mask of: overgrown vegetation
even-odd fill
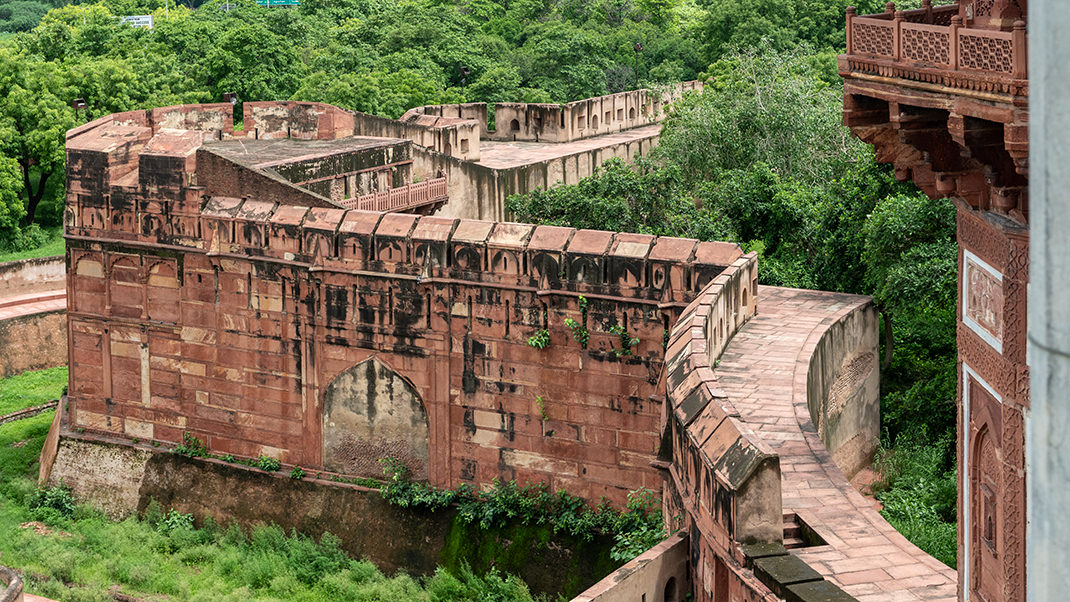
[[[462,564],[452,573],[440,569],[426,580],[405,575],[385,576],[372,563],[347,557],[336,537],[326,534],[318,541],[268,525],[246,531],[234,525],[225,528],[209,520],[196,529],[192,516],[151,504],[144,517],[114,522],[86,506],[77,505],[66,487],[36,488],[35,481],[38,457],[54,413],[48,413],[0,426],[0,533],[0,555],[6,565],[20,568],[29,592],[65,602],[106,601],[124,597],[202,601],[286,600],[309,601],[365,600],[372,601],[416,600],[433,602],[498,600],[523,602],[535,599],[521,579],[492,570],[481,576]],[[0,380],[0,391],[7,392],[10,379]]]
[[[0,530],[13,535],[0,541],[0,556],[24,572],[30,592],[64,601],[112,599],[115,593],[138,597],[166,596],[187,600],[473,600],[531,601],[533,597],[521,579],[492,569],[481,576],[462,562],[423,580],[402,574],[387,578],[369,562],[352,560],[341,550],[339,541],[328,533],[319,542],[269,525],[246,531],[234,526],[224,528],[209,519],[197,529],[192,515],[150,504],[144,516],[115,523],[86,506],[77,505],[68,486],[35,487],[36,463],[53,414],[49,412],[36,417],[0,426]],[[467,487],[443,491],[409,480],[404,466],[392,460],[384,460],[385,484],[368,479],[338,480],[379,487],[384,498],[397,506],[435,511],[456,503],[459,521],[485,531],[529,526],[585,541],[608,535],[616,542],[609,555],[617,563],[629,560],[665,537],[658,502],[650,491],[634,492],[624,512],[604,504],[592,510],[582,500],[562,492],[550,494],[543,485],[500,484],[482,493]],[[18,397],[16,408],[35,406],[40,397],[59,390],[66,381],[66,370],[54,369],[0,380],[0,394],[16,389],[37,393]],[[192,457],[212,457],[201,440],[187,432],[172,452]],[[279,470],[278,460],[262,457],[240,462],[266,470]],[[38,520],[47,531],[18,528],[18,524]],[[297,480],[309,476],[302,468],[293,467],[288,476]],[[236,463],[232,455],[218,458]]]
[[[928,445],[914,440],[904,440],[894,449],[880,449],[875,465],[885,478],[874,486],[877,497],[883,503],[882,515],[899,531],[919,547],[951,567],[955,566],[957,552],[956,513],[957,504],[956,471],[948,468],[947,449],[953,449],[954,437],[945,434],[943,440]]]
[[[520,220],[587,228],[622,229],[656,234],[735,241],[760,255],[759,278],[767,284],[873,295],[882,316],[882,442],[888,458],[903,458],[899,464],[887,464],[886,515],[917,544],[954,566],[955,518],[931,492],[954,492],[956,243],[954,207],[947,200],[930,200],[910,184],[897,183],[889,167],[876,164],[872,148],[851,137],[841,123],[842,87],[819,56],[804,50],[782,51],[767,41],[760,48],[731,55],[710,65],[705,94],[688,96],[674,105],[652,157],[632,165],[609,161],[592,176],[575,185],[509,198],[507,206]]]
[[[609,554],[614,560],[629,561],[665,538],[660,502],[651,491],[642,489],[629,494],[627,508],[623,511],[616,510],[605,501],[592,510],[583,499],[559,491],[551,494],[544,483],[529,483],[522,486],[513,481],[505,482],[496,480],[490,490],[478,491],[464,484],[455,489],[438,489],[424,483],[410,481],[407,467],[390,458],[381,460],[387,478],[380,491],[387,501],[400,507],[439,510],[455,504],[460,519],[466,523],[478,524],[484,530],[502,527],[510,523],[548,526],[552,531],[589,541],[599,534],[613,536],[617,542]]]

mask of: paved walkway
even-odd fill
[[[0,289],[0,321],[27,315],[65,309],[66,305],[65,290],[61,289],[15,296],[4,296],[4,292]],[[61,281],[60,286],[65,285]]]
[[[504,141],[480,140],[480,159],[477,164],[496,169],[505,169],[539,162],[623,143],[641,140],[659,135],[661,127],[659,123],[564,143],[544,142]]]
[[[830,457],[810,421],[805,388],[807,371],[813,342],[807,346],[809,336],[835,320],[859,301],[857,296],[769,287],[759,288],[759,314],[736,334],[724,353],[716,371],[718,386],[724,390],[743,419],[780,456],[784,513],[796,513],[830,545],[791,550],[813,568],[861,602],[906,602],[956,599],[957,572],[917,548],[892,528],[862,495],[852,487]]]

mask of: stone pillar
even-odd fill
[[[1031,272],[1028,296],[1028,361],[1031,367],[1031,407],[1026,416],[1027,544],[1027,596],[1030,601],[1064,600],[1070,590],[1070,566],[1067,562],[1066,544],[1070,539],[1070,520],[1066,519],[1070,501],[1070,313],[1070,182],[1070,103],[1070,36],[1065,35],[1070,19],[1070,4],[1062,0],[1034,0],[1030,36],[1030,75],[1031,217]]]

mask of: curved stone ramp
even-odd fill
[[[11,296],[3,296],[3,291],[0,291],[0,320],[4,320],[39,313],[43,313],[60,309],[66,309],[66,293],[64,288],[54,290]]]
[[[759,440],[779,456],[784,514],[795,513],[828,544],[790,551],[860,602],[956,600],[956,571],[923,552],[895,530],[849,482],[832,458],[811,421],[806,390],[811,359],[826,331],[856,309],[863,298],[841,294],[759,286],[758,314],[739,330],[726,347],[715,370],[717,384]]]

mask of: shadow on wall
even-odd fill
[[[373,357],[343,372],[333,380],[324,393],[323,418],[323,453],[325,469],[345,474],[379,478],[383,474],[378,458],[393,458],[406,466],[413,479],[422,480],[428,479],[429,425],[426,411],[416,388],[407,380]]]

